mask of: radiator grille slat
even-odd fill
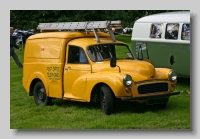
[[[151,84],[147,84],[138,86],[138,93],[141,94],[145,94],[159,92],[163,92],[168,91],[168,83],[155,83]]]

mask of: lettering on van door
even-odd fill
[[[53,67],[55,66],[48,66],[47,69],[47,78],[48,76],[49,80],[54,81],[60,80],[60,67],[55,67],[57,66]]]

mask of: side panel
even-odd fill
[[[133,27],[132,36],[132,40],[133,38],[139,40],[145,38],[149,38],[150,34],[151,27],[151,23],[135,23]]]
[[[22,80],[23,86],[28,94],[30,91],[30,86],[33,80],[36,79],[40,79],[43,83],[46,89],[46,92],[48,92],[47,81],[45,78],[45,76],[40,72],[35,72],[31,74],[27,77],[25,75],[25,78],[24,76]]]
[[[47,78],[49,94],[48,96],[55,98],[62,98],[63,91],[63,87],[62,83],[63,77],[62,79],[63,75],[63,64],[49,64],[47,65],[46,66],[46,70]]]
[[[190,77],[190,44],[169,43],[163,42],[147,42],[143,41],[143,43],[146,43],[148,48],[149,58],[151,62],[155,67],[164,68],[170,68],[170,67],[176,71],[179,77]],[[137,41],[132,41],[132,48],[135,55],[136,55],[136,47]],[[173,55],[174,57],[175,62],[171,67],[170,64],[170,56]]]
[[[62,84],[63,78],[63,65],[64,61],[65,51],[64,52],[66,43],[66,39],[51,38],[48,38],[44,39],[40,39],[28,40],[25,49],[24,57],[23,78],[23,84],[25,87],[27,92],[31,91],[30,90],[30,85],[33,80],[33,79],[37,78],[41,80],[45,80],[47,82],[43,82],[47,91],[47,95],[51,97],[58,98],[62,98],[63,88]],[[37,73],[40,73],[41,75],[44,79],[40,78]],[[34,75],[34,77],[30,76]]]

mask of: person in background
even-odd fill
[[[18,57],[14,50],[14,46],[17,50],[18,48],[21,52],[22,49],[17,46],[14,39],[12,35],[14,31],[14,28],[12,27],[10,27],[10,56],[12,56],[15,62],[19,68],[23,67],[22,63],[20,62]]]

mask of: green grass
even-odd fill
[[[159,109],[152,106],[147,106],[135,103],[117,103],[116,108],[115,114],[108,116],[101,112],[99,104],[68,101],[57,99],[53,106],[37,106],[34,102],[33,97],[30,97],[24,89],[22,85],[22,77],[23,69],[17,67],[17,66],[11,56],[10,61],[10,129],[73,129],[71,130],[80,129],[132,129],[130,130],[139,129],[174,129],[190,129],[190,94],[187,92],[190,92],[190,79],[178,78],[178,84],[175,91],[181,91],[180,95],[170,97],[168,105],[165,109]],[[15,49],[15,51],[19,57],[23,63],[23,50],[22,52]],[[122,36],[118,38],[130,43],[129,37]]]
[[[126,43],[130,48],[131,46],[131,36],[119,35],[115,35],[117,41],[118,40],[119,40]]]

